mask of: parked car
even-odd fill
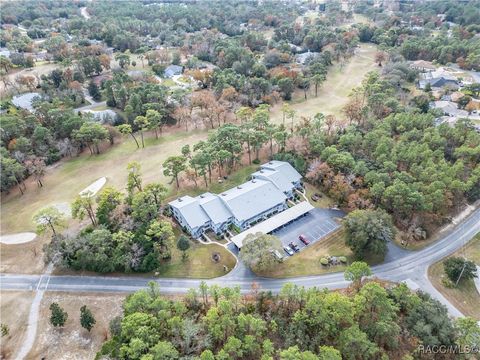
[[[294,255],[294,252],[290,246],[284,246],[283,248],[286,253],[290,256]]]
[[[279,261],[282,261],[283,260],[283,256],[278,250],[274,249],[272,249],[271,252],[274,257]]]
[[[310,242],[306,237],[305,235],[301,234],[302,235],[298,235],[300,236],[298,237],[301,242],[306,245],[309,245],[310,243]]]
[[[293,242],[289,243],[289,246],[296,252],[300,251],[300,249],[298,245]]]

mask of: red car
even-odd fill
[[[306,245],[309,245],[310,243],[310,241],[305,237],[306,236],[302,234],[302,235],[299,236],[299,240]]]

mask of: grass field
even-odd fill
[[[172,254],[172,259],[166,264],[160,267],[158,271],[161,277],[188,278],[205,278],[205,279],[217,277],[224,275],[229,271],[233,269],[236,263],[236,259],[230,252],[220,245],[212,244],[207,245],[196,242],[192,242],[191,247],[188,251],[188,259],[183,262],[180,251],[175,248]],[[217,262],[213,262],[212,255],[217,252],[221,259]],[[225,271],[224,265],[228,269]]]
[[[327,196],[320,190],[313,185],[312,185],[308,183],[304,183],[304,186],[306,191],[306,195],[311,204],[315,207],[324,208],[328,208],[332,207],[335,203],[332,199]],[[318,193],[322,195],[322,196],[318,201],[314,202],[311,198],[311,197],[314,193]]]
[[[27,357],[29,359],[93,359],[97,351],[99,351],[103,342],[110,337],[109,324],[111,319],[122,314],[122,305],[125,295],[121,294],[87,293],[88,294],[46,292],[40,306],[39,320],[36,339],[32,349]],[[49,322],[50,311],[49,307],[52,302],[57,302],[68,314],[67,322],[62,329],[55,329]],[[92,312],[97,322],[90,332],[82,328],[79,321],[80,309],[85,304]]]
[[[44,207],[63,202],[70,203],[81,190],[99,178],[105,176],[107,177],[107,184],[121,189],[125,187],[127,176],[126,165],[132,161],[138,161],[142,166],[144,184],[156,181],[164,183],[170,182],[164,177],[162,165],[166,158],[173,155],[178,155],[182,146],[186,144],[191,144],[206,138],[206,132],[202,131],[186,133],[180,131],[162,136],[159,140],[150,135],[146,140],[146,148],[137,149],[134,141],[130,138],[112,147],[107,148],[99,155],[90,156],[84,155],[59,163],[49,168],[44,179],[44,188],[38,188],[32,181],[27,181],[27,190],[23,196],[15,188],[10,195],[2,197],[1,216],[1,233],[5,234],[23,231],[31,231],[35,229],[31,219],[35,212]]]
[[[304,95],[302,90],[297,90],[290,102],[292,108],[297,112],[296,116],[297,120],[302,116],[311,117],[318,113],[322,113],[326,115],[332,114],[336,116],[340,116],[342,107],[348,102],[351,90],[359,85],[366,74],[370,71],[377,70],[378,68],[374,61],[376,50],[375,46],[367,44],[362,44],[357,50],[355,55],[349,60],[343,68],[338,64],[333,65],[328,73],[326,81],[318,88],[318,96],[315,98],[314,87],[312,86],[306,100],[304,100]],[[281,108],[283,104],[279,103],[271,108],[271,118],[276,123],[281,123],[283,119]]]
[[[346,266],[340,265],[327,267],[320,264],[320,258],[327,255],[336,256],[346,256],[349,262],[352,260],[352,251],[344,245],[344,231],[341,229],[310,246],[306,249],[295,255],[286,259],[284,262],[277,265],[272,270],[260,273],[259,275],[276,278],[280,278],[310,275],[315,275],[327,273],[344,271]]]
[[[13,359],[15,354],[26,335],[28,316],[31,304],[35,295],[33,292],[1,291],[0,302],[1,323],[6,324],[9,328],[9,335],[0,337],[0,359]]]
[[[446,277],[443,266],[443,260],[436,263],[429,268],[428,275],[430,280],[437,290],[439,290],[447,299],[465,315],[471,316],[480,321],[480,295],[477,291],[473,280],[460,282],[457,288],[448,288],[443,285],[442,280]],[[458,251],[451,256],[461,256],[465,255],[469,260],[473,261],[478,265],[480,265],[480,234],[477,234],[475,238],[465,247],[465,251]]]

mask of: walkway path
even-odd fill
[[[45,273],[40,278],[36,287],[36,294],[31,306],[28,319],[27,336],[20,349],[18,354],[15,358],[19,360],[24,359],[28,354],[32,348],[35,341],[37,331],[39,316],[40,305],[44,294],[48,287],[50,279],[50,275],[53,269],[53,263],[49,264]]]

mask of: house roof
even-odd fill
[[[464,110],[458,108],[456,103],[449,101],[436,101],[432,103],[433,107],[441,110],[446,114],[453,116],[465,117],[468,116],[468,112]]]
[[[293,183],[298,182],[301,178],[301,176],[289,163],[280,161],[272,161],[268,163],[263,165],[262,165],[260,170],[252,174],[253,178],[261,179],[271,181],[277,188],[283,192],[291,191],[293,187]]]
[[[258,180],[251,180],[249,181],[222,193],[219,196],[234,216],[239,221],[244,221],[249,219],[268,210],[277,205],[286,201],[286,196],[273,185],[270,181]]]
[[[206,193],[197,197],[198,201],[200,205],[207,215],[212,221],[215,224],[223,223],[233,216],[226,206],[218,196],[214,194],[210,193]]]
[[[184,218],[191,228],[195,228],[203,225],[209,221],[210,219],[200,205],[197,198],[193,198],[187,195],[179,198],[169,203],[170,206],[179,210]]]
[[[250,219],[286,201],[287,197],[284,192],[293,188],[292,182],[296,182],[300,180],[301,176],[289,163],[280,161],[272,161],[261,166],[261,171],[253,174],[251,180],[218,195],[207,192],[194,198],[189,196],[184,196],[169,203],[172,208],[178,209],[191,228],[194,228],[206,224],[211,221],[215,224],[224,223],[233,217],[240,222]],[[266,175],[262,178],[256,177],[255,174]]]
[[[182,66],[174,65],[170,65],[165,69],[164,74],[168,76],[168,75],[172,75],[181,74],[183,70],[183,68]]]
[[[17,95],[12,98],[12,103],[17,107],[25,109],[31,112],[35,111],[34,110],[33,105],[33,101],[36,97],[40,98],[40,94],[35,92],[28,92],[30,93],[25,93],[21,95]]]

